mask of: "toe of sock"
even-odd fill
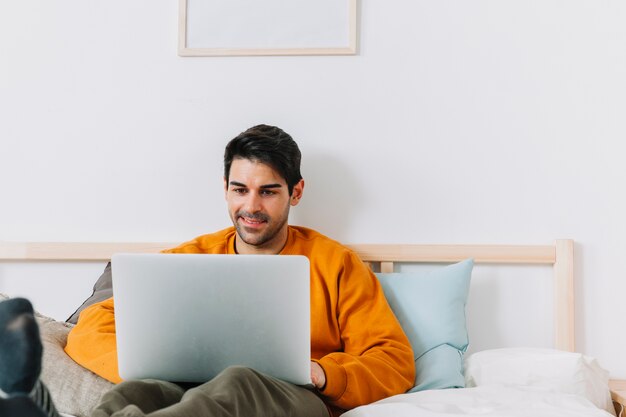
[[[12,298],[0,302],[0,325],[8,322],[14,318],[23,314],[34,314],[33,306],[27,299],[21,298]]]

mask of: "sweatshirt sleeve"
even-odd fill
[[[118,367],[113,297],[98,303],[94,304],[81,312],[77,325],[69,332],[65,351],[74,361],[98,375],[114,383],[122,382],[118,372]]]
[[[387,302],[380,284],[374,274],[358,259],[356,254],[350,252],[343,263],[343,269],[339,274],[337,318],[341,334],[341,340],[344,347],[343,351],[330,353],[317,361],[326,373],[326,385],[320,392],[332,404],[346,410],[393,395],[405,392],[413,386],[415,375],[414,356],[409,342]]]

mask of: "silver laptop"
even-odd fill
[[[112,256],[112,266],[119,372],[123,380],[153,378],[177,382],[206,382],[229,366],[242,365],[298,385],[310,385],[310,269],[308,260],[305,256],[269,255],[119,254]]]

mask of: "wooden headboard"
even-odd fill
[[[555,348],[575,352],[574,301],[574,240],[560,239],[549,245],[429,245],[357,244],[347,245],[358,253],[362,260],[383,272],[393,272],[395,263],[450,263],[472,258],[479,264],[543,264],[552,266],[555,298]],[[0,242],[0,261],[108,261],[114,253],[125,252],[153,253],[165,249],[177,246],[179,243],[66,243]],[[616,410],[621,411],[621,404],[626,403],[626,381],[614,380],[610,382],[612,398],[616,403]]]
[[[560,239],[549,245],[429,245],[357,244],[347,245],[357,252],[361,259],[382,272],[393,272],[395,263],[450,263],[472,258],[479,264],[543,264],[552,266],[555,298],[555,348],[575,352],[574,301],[574,240]],[[153,253],[165,249],[177,246],[179,243],[66,243],[0,242],[0,261],[108,261],[114,253],[125,252]],[[611,384],[613,401],[626,403],[626,381],[613,380]]]
[[[553,267],[555,302],[555,347],[562,350],[575,351],[573,256],[574,244],[572,240],[556,240],[552,245],[433,245],[353,244],[347,245],[357,252],[361,259],[383,272],[392,272],[396,263],[428,262],[433,263],[449,263],[471,258],[477,263],[502,264],[547,264]],[[141,252],[150,253],[177,246],[177,243],[29,243],[0,242],[0,261],[108,261],[115,252]]]

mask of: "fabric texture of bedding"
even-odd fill
[[[463,416],[488,417],[607,417],[614,416],[608,385],[608,372],[600,367],[595,359],[580,354],[550,349],[522,348],[505,348],[478,352],[467,357],[465,363],[465,374],[468,388],[437,390],[428,390],[394,396],[363,407],[355,408],[342,417],[459,417]]]
[[[465,374],[468,387],[492,385],[525,386],[552,392],[557,392],[577,395],[585,398],[597,407],[612,413],[614,412],[609,389],[609,373],[600,366],[596,359],[578,353],[568,352],[551,349],[527,348],[504,348],[476,352],[468,357],[465,363]]]
[[[461,262],[438,268],[429,272],[377,273],[387,300],[408,337],[413,349],[416,368],[416,377],[414,386],[410,392],[427,389],[460,388],[465,386],[463,371],[463,355],[469,344],[465,310],[474,260],[468,259]]]
[[[598,408],[584,397],[577,395],[543,390],[533,387],[488,385],[472,388],[437,390],[428,390],[414,393],[397,395],[366,406],[356,408],[346,413],[341,417],[461,417],[465,416],[484,417],[609,417],[613,414]]]

